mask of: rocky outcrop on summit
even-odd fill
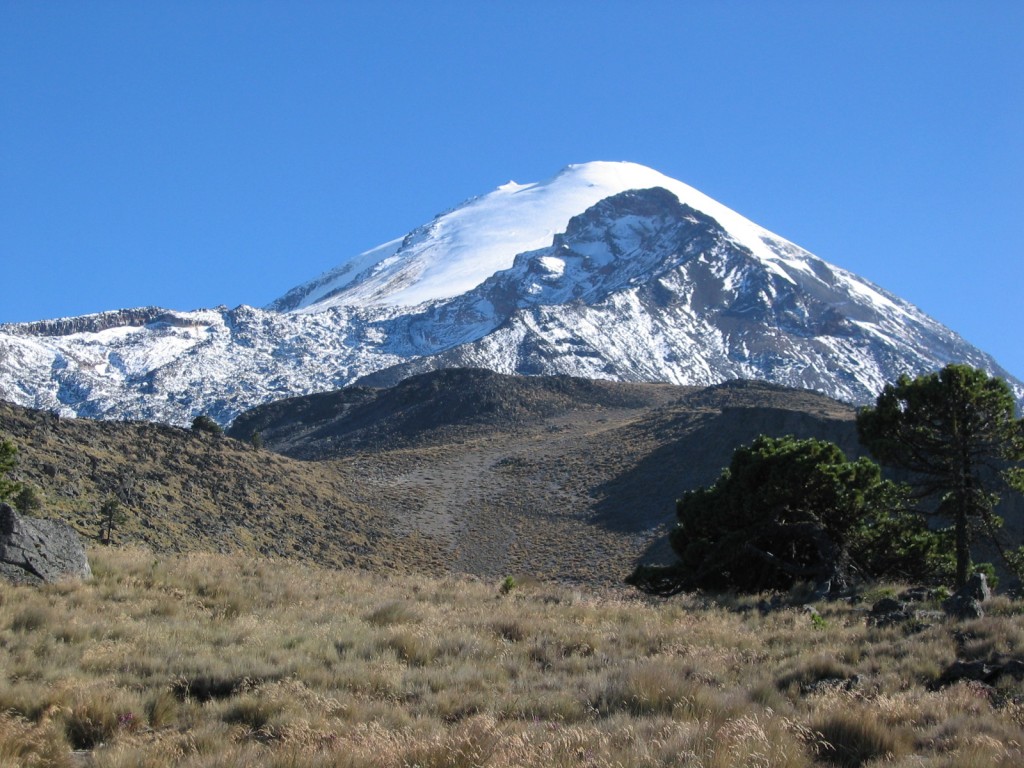
[[[79,333],[97,333],[112,328],[141,327],[160,318],[172,315],[168,311],[157,307],[145,307],[139,308],[118,310],[67,318],[60,318],[27,323],[5,324],[0,326],[0,331],[27,336],[35,335],[42,336],[66,336]]]
[[[22,517],[7,504],[0,504],[0,577],[16,584],[37,584],[54,582],[66,579],[82,579],[91,577],[91,569],[81,541],[77,533],[68,525],[62,521]]]

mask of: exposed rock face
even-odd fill
[[[143,307],[139,308],[116,310],[77,317],[50,319],[30,323],[6,324],[0,327],[3,331],[16,335],[51,337],[67,336],[78,333],[98,333],[111,328],[132,327],[141,327],[162,317],[172,315],[166,310],[155,307]]]
[[[53,582],[71,578],[87,578],[91,576],[91,570],[81,541],[77,533],[65,523],[56,520],[34,519],[20,516],[8,504],[0,504],[0,576],[15,584],[37,584]]]
[[[958,593],[972,598],[981,602],[987,601],[991,596],[991,590],[987,582],[987,577],[982,573],[974,573],[968,579],[964,586]]]

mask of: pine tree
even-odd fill
[[[1000,521],[992,512],[1012,466],[1024,460],[1024,421],[1015,417],[1015,401],[1007,383],[971,366],[950,364],[938,372],[911,379],[905,375],[883,389],[874,406],[860,410],[856,420],[861,441],[881,463],[910,471],[918,497],[938,501],[937,511],[953,520],[957,586],[965,584],[971,567],[972,524],[980,523],[993,538]]]
[[[104,544],[108,545],[112,542],[113,530],[124,523],[127,517],[120,501],[114,497],[109,497],[103,504],[99,510],[100,524],[100,541]]]
[[[205,414],[201,414],[194,419],[190,427],[194,433],[205,433],[219,436],[223,436],[223,429],[213,418]]]
[[[878,465],[866,458],[849,461],[838,446],[823,440],[761,437],[734,452],[729,466],[713,485],[686,493],[677,503],[678,522],[669,539],[681,562],[662,572],[638,570],[630,581],[650,591],[671,592],[675,587],[737,590],[751,592],[769,589],[786,589],[802,579],[839,589],[856,571],[871,576],[884,575],[875,571],[922,571],[922,561],[930,553],[927,543],[928,532],[891,513],[903,505],[905,490],[882,478]],[[865,557],[859,546],[872,547],[880,530],[887,535],[893,556],[887,560]]]

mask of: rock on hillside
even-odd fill
[[[91,569],[81,540],[76,532],[63,521],[23,517],[7,504],[0,504],[0,576],[15,584],[35,584],[50,583],[68,579],[82,579],[91,577]]]
[[[391,533],[394,517],[360,501],[340,475],[232,440],[159,424],[62,419],[48,412],[31,410],[0,402],[0,433],[17,445],[18,462],[14,478],[38,488],[50,516],[66,521],[86,540],[99,540],[101,503],[112,496],[123,503],[128,518],[114,530],[113,544],[138,544],[159,552],[218,551],[313,560],[326,566],[352,566],[387,569],[390,561],[380,554],[390,547],[401,554],[401,541]],[[415,553],[393,557],[401,566],[423,562]]]

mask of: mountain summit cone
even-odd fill
[[[645,166],[627,162],[592,162],[568,166],[546,182],[523,184],[508,182],[487,194],[470,199],[405,236],[362,253],[312,281],[296,287],[267,307],[279,311],[322,311],[333,306],[360,305],[410,306],[452,298],[475,288],[494,273],[512,267],[516,254],[548,247],[556,235],[564,231],[571,218],[607,198],[629,190],[660,188],[668,190],[682,202],[716,219],[739,242],[767,261],[778,257],[761,239],[783,241],[693,188]]]

